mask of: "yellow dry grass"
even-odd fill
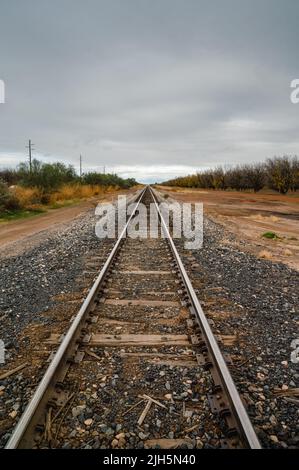
[[[41,195],[41,191],[37,188],[27,188],[19,186],[17,186],[13,189],[13,193],[19,202],[21,208],[27,208],[40,203]]]
[[[262,250],[261,252],[260,250],[259,256],[260,258],[265,259],[271,260],[273,258],[272,254],[268,251],[266,250]]]
[[[280,221],[279,217],[271,215],[269,216],[265,216],[261,214],[251,214],[249,217],[255,220],[259,221],[268,222],[266,221],[273,222],[278,222]]]
[[[35,187],[31,188],[27,188],[20,186],[14,187],[13,192],[19,202],[19,206],[23,209],[34,209],[41,208],[49,204],[51,206],[56,205],[61,206],[66,202],[79,200],[80,199],[88,199],[97,196],[109,193],[120,188],[111,186],[107,187],[96,185],[66,184],[56,191],[48,195],[47,200],[47,204],[45,204],[45,196],[40,189]]]
[[[58,190],[51,195],[50,202],[52,205],[58,202],[62,203],[61,202],[79,199],[86,199],[106,193],[119,188],[109,186],[105,187],[97,185],[92,185],[68,184],[63,186]]]

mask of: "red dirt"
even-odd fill
[[[130,194],[137,189],[133,189],[126,191],[115,191],[100,197],[95,197],[89,200],[83,201],[75,205],[58,209],[50,209],[48,212],[31,217],[27,219],[6,222],[0,224],[0,254],[3,256],[9,256],[18,255],[30,248],[38,244],[52,232],[65,226],[77,217],[94,207],[100,202],[107,202],[111,201],[117,196],[123,194]],[[14,242],[19,242],[17,246]]]
[[[248,251],[259,257],[282,262],[295,269],[299,270],[299,193],[293,193],[286,195],[282,195],[268,191],[257,193],[241,193],[230,191],[220,191],[193,189],[170,188],[160,187],[161,192],[166,192],[173,198],[183,202],[202,202],[204,206],[204,212],[212,219],[221,224],[229,231],[235,233],[237,242],[247,242],[245,246],[240,244],[241,249]],[[280,238],[274,240],[263,238],[262,234],[269,231],[275,232]]]

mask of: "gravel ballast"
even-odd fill
[[[51,234],[38,246],[20,256],[13,256],[1,259],[0,270],[0,283],[1,287],[0,306],[0,316],[1,322],[0,335],[6,346],[16,342],[16,338],[23,328],[32,321],[47,321],[39,314],[54,306],[52,297],[56,295],[71,292],[76,284],[76,280],[83,270],[83,257],[100,246],[100,240],[96,237],[94,228],[95,220],[94,209],[85,214],[80,216],[70,223],[67,228],[59,229]]]
[[[231,354],[233,360],[231,370],[239,391],[241,392],[248,407],[249,413],[264,447],[299,448],[299,365],[291,361],[292,348],[291,343],[299,337],[298,293],[299,289],[298,273],[285,265],[257,258],[236,246],[236,237],[218,224],[206,217],[204,227],[204,244],[202,249],[186,252],[182,247],[182,243],[178,242],[181,254],[185,259],[191,279],[196,281],[198,274],[204,277],[204,284],[197,289],[199,298],[206,314],[210,320],[213,331],[217,334],[236,335],[239,340],[235,346],[226,347],[221,343],[221,349]],[[210,305],[209,300],[212,291],[218,300]],[[190,266],[190,253],[196,265]]]
[[[299,448],[299,397],[291,393],[299,387],[299,365],[291,362],[292,342],[299,338],[298,295],[298,273],[282,264],[260,259],[236,247],[234,236],[206,217],[204,246],[201,250],[185,252],[181,243],[177,242],[186,267],[198,291],[198,295],[215,334],[235,335],[238,341],[232,346],[221,345],[221,349],[228,352],[232,358],[231,372],[247,406],[249,414],[264,447]],[[86,266],[86,259],[98,250],[106,256],[113,242],[97,240],[94,232],[95,216],[92,210],[77,218],[67,226],[57,230],[42,238],[41,244],[25,252],[20,256],[0,257],[0,336],[6,347],[6,358],[9,365],[22,351],[25,346],[19,339],[26,328],[38,323],[46,328],[56,320],[46,314],[59,304],[54,297],[80,291],[78,280]],[[8,421],[0,432],[0,447],[5,446],[13,423],[17,421],[39,379],[38,373],[34,382],[21,372],[0,382],[0,423]],[[198,277],[201,283],[196,285]]]

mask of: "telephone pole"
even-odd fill
[[[80,179],[82,176],[82,155],[80,155]]]
[[[31,140],[30,138],[29,141],[29,145],[25,148],[28,148],[29,152],[29,165],[30,173],[32,173],[32,150],[34,146],[34,145]]]

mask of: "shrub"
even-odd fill
[[[51,164],[47,163],[46,164],[34,159],[32,162],[32,167],[31,171],[28,163],[21,163],[18,168],[22,184],[27,187],[37,187],[45,192],[52,192],[64,184],[78,180],[78,178],[73,167],[64,165],[65,164],[59,162]]]
[[[91,172],[83,175],[82,181],[84,184],[111,187],[111,186],[120,188],[127,189],[137,184],[135,179],[131,178],[127,179],[120,178],[117,174],[103,174],[95,172]]]
[[[277,234],[273,232],[269,231],[270,232],[265,232],[262,236],[263,238],[272,239],[277,239],[279,238]]]
[[[4,181],[0,180],[0,212],[3,212],[12,210],[16,210],[20,209],[20,205],[18,200],[14,194],[10,191],[7,185]]]
[[[72,184],[64,185],[59,189],[50,195],[50,200],[51,204],[56,204],[54,203],[60,202],[67,201],[84,198],[89,198],[99,194],[104,193],[104,188],[96,185],[83,185],[78,183],[76,184]]]
[[[12,191],[15,196],[19,202],[19,205],[23,208],[27,208],[28,206],[40,204],[42,203],[43,195],[42,191],[37,188],[28,188],[19,186],[15,186]]]

